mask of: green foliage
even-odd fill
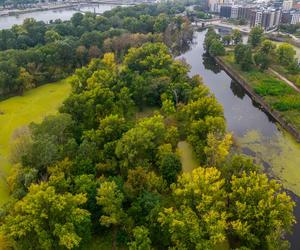
[[[16,25],[10,29],[0,31],[0,95],[17,94],[21,93],[25,90],[38,85],[59,80],[71,74],[76,67],[87,64],[91,59],[100,57],[103,53],[112,51],[117,52],[118,56],[122,57],[122,53],[126,52],[129,47],[136,47],[148,41],[162,41],[162,35],[174,20],[182,19],[182,21],[185,25],[178,24],[176,36],[175,42],[171,39],[169,46],[173,46],[176,41],[176,47],[180,47],[182,42],[186,45],[191,41],[192,33],[188,22],[181,17],[174,17],[174,13],[170,13],[170,9],[178,10],[175,3],[167,7],[162,4],[155,4],[150,7],[142,5],[123,8],[115,8],[115,10],[109,11],[100,16],[89,13],[84,15],[79,13],[74,14],[70,21],[55,21],[49,24],[39,21],[34,20],[33,18],[25,19],[22,25]],[[125,37],[120,38],[123,34],[128,33],[143,33],[139,35],[130,34]]]
[[[222,37],[222,41],[225,46],[226,46],[230,45],[232,40],[232,36],[230,35],[226,35]]]
[[[142,226],[141,226],[133,229],[134,241],[133,241],[128,244],[129,246],[129,250],[150,250],[151,248],[151,241],[149,237],[149,230],[146,228]]]
[[[236,45],[242,42],[242,35],[240,31],[236,29],[235,28],[232,32],[231,37],[232,35],[232,40],[233,40],[235,45]]]
[[[270,65],[275,54],[275,50],[276,46],[270,41],[268,40],[264,40],[261,46],[254,56],[254,60],[256,64],[257,65],[259,66],[261,70],[267,70]]]
[[[253,64],[252,53],[251,47],[248,45],[239,44],[235,47],[234,54],[235,58],[235,62],[240,65],[242,70],[245,71],[247,71],[251,69],[251,65]]]
[[[114,181],[105,181],[101,183],[99,188],[97,192],[97,204],[101,206],[102,208],[103,214],[100,218],[100,223],[103,225],[108,227],[112,225],[120,225],[125,216],[125,214],[122,208],[122,204],[124,199],[124,195],[123,195]]]
[[[257,26],[257,27],[252,28],[250,32],[248,40],[248,44],[249,44],[254,48],[261,44],[263,36],[263,30],[262,28]]]
[[[130,249],[175,248],[180,249],[216,249],[227,243],[235,242],[235,246],[265,246],[260,242],[269,242],[274,249],[285,244],[279,236],[284,235],[294,222],[292,211],[294,205],[275,182],[259,181],[267,178],[252,171],[256,168],[249,160],[239,157],[229,158],[231,135],[226,133],[226,126],[222,107],[203,84],[199,76],[188,77],[189,68],[185,63],[174,60],[167,47],[161,43],[147,43],[139,47],[130,49],[123,62],[112,53],[106,53],[102,58],[92,60],[88,66],[76,71],[71,79],[72,93],[65,102],[58,115],[46,118],[41,124],[33,124],[28,131],[19,134],[16,162],[20,161],[9,181],[15,199],[2,211],[0,235],[8,235],[8,240],[15,241],[21,249],[66,249],[88,248],[84,243],[90,239],[91,227],[93,234],[105,236],[111,232],[112,248],[128,245]],[[127,25],[134,25],[131,29],[150,29],[155,20],[152,15],[145,15],[143,9],[132,7],[139,12],[128,13],[120,7],[100,17],[102,30],[108,20],[117,13],[119,19],[113,22],[117,27],[121,18],[126,17]],[[182,154],[177,155],[176,148],[187,140],[205,168],[196,168],[191,174],[182,173]],[[80,32],[82,26],[91,32],[91,38],[98,36],[84,19],[99,20],[91,14],[82,16],[78,14],[71,21]],[[60,26],[70,25],[66,22],[52,28],[62,36],[69,29]],[[249,182],[250,189],[241,197],[238,181],[243,179],[240,186],[245,187]],[[188,23],[180,17],[173,20],[175,27],[184,26]],[[155,6],[145,5],[146,10],[154,14],[157,10]],[[253,224],[254,216],[263,228],[256,230]],[[138,112],[138,108],[151,108],[151,112]],[[239,224],[250,225],[245,234]],[[243,210],[243,206],[249,206],[250,216]],[[92,45],[97,39],[86,40]],[[277,229],[270,234],[270,227]],[[269,200],[266,206],[261,200]],[[144,25],[137,22],[143,19]],[[273,215],[272,210],[279,212]]]
[[[225,50],[224,45],[220,42],[222,41],[218,40],[214,39],[215,40],[212,40],[210,45],[209,48],[209,54],[212,56],[224,56],[225,54]]]
[[[4,223],[1,227],[2,232],[9,238],[15,241],[16,245],[21,249],[30,249],[38,246],[44,249],[57,249],[61,247],[68,249],[72,249],[79,246],[82,241],[90,239],[90,213],[79,207],[86,202],[86,197],[82,194],[74,195],[67,193],[62,195],[56,193],[54,188],[43,182],[38,185],[32,185],[29,189],[28,195],[21,200],[16,202],[13,208],[5,219]]]
[[[135,166],[148,166],[152,162],[155,157],[156,152],[158,146],[164,142],[164,135],[166,130],[163,121],[162,116],[158,115],[150,118],[146,118],[140,121],[137,126],[133,128],[126,132],[118,143],[116,149],[116,154],[118,158],[122,161],[122,165],[126,168],[131,168]]]
[[[158,221],[170,234],[172,246],[177,249],[213,249],[214,245],[225,240],[226,236],[225,234],[227,213],[225,211],[226,204],[225,199],[225,193],[222,187],[224,182],[220,177],[220,172],[214,168],[197,168],[190,174],[183,174],[178,180],[177,184],[174,184],[172,188],[174,197],[178,205],[176,207],[165,208],[159,215]]]
[[[294,62],[294,58],[296,54],[296,52],[293,47],[292,45],[285,43],[279,45],[276,51],[279,62],[281,64],[284,66],[288,66],[292,63]]]
[[[173,183],[176,181],[178,173],[180,173],[182,169],[181,163],[179,157],[174,153],[169,153],[162,156],[160,161],[160,172],[162,176],[167,182],[169,184]]]
[[[294,203],[286,193],[282,193],[282,187],[274,180],[269,181],[266,175],[251,172],[248,176],[244,172],[240,177],[232,176],[231,189],[232,191],[230,195],[232,220],[230,224],[233,234],[239,236],[243,244],[251,249],[269,249],[270,244],[279,246],[278,242],[280,242],[282,237],[282,231],[290,229],[290,225],[294,223],[293,210]]]
[[[204,47],[207,52],[209,52],[210,47],[214,39],[215,40],[220,40],[220,36],[215,32],[214,28],[209,27],[206,34],[204,42]]]
[[[278,96],[290,93],[292,92],[290,87],[284,83],[278,80],[267,79],[262,81],[258,85],[254,87],[255,92],[262,96],[266,96],[269,95],[274,96]]]

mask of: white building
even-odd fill
[[[282,10],[285,11],[291,10],[293,7],[293,0],[284,0],[282,4]]]
[[[255,17],[254,27],[255,26],[261,26],[262,22],[262,20],[263,12],[261,11],[257,11]]]
[[[291,24],[295,24],[300,23],[300,13],[293,13],[292,16],[291,20]]]

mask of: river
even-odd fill
[[[206,31],[196,32],[194,42],[189,51],[181,55],[191,66],[190,75],[198,74],[202,76],[205,85],[209,87],[223,107],[228,126],[228,130],[234,134],[236,144],[238,144],[243,152],[254,157],[257,161],[263,165],[272,176],[281,180],[285,188],[292,191],[291,193],[297,205],[295,212],[296,217],[300,220],[300,188],[300,145],[273,120],[252,100],[239,84],[232,80],[211,58],[204,55],[203,43]],[[42,11],[13,16],[0,17],[0,29],[9,28],[15,24],[21,24],[25,18],[31,17],[46,22],[57,19],[66,20],[70,19],[73,14],[77,12],[76,10],[66,9]],[[300,249],[300,234],[300,222],[293,228],[293,233],[289,238],[292,250]],[[91,6],[80,9],[83,11],[90,11],[100,13],[112,9],[114,5],[103,5]]]
[[[69,20],[72,16],[74,13],[78,12],[77,10],[70,8],[62,8],[64,9],[49,10],[26,13],[15,16],[0,16],[0,29],[7,29],[12,27],[13,25],[18,24],[22,24],[25,19],[28,18],[34,18],[39,21],[43,21],[47,23],[52,20],[53,21],[57,19],[61,19],[62,21]],[[94,13],[102,13],[106,11],[111,10],[112,8],[117,6],[118,5],[102,4],[98,4],[96,5],[82,6],[80,7],[80,11],[87,12],[89,11]]]
[[[286,132],[281,129],[279,125],[266,114],[249,96],[237,82],[233,81],[229,75],[216,64],[212,58],[205,56],[203,45],[206,31],[196,32],[194,42],[189,51],[179,57],[185,59],[187,63],[191,65],[190,75],[199,74],[203,79],[204,84],[209,87],[212,92],[223,106],[226,120],[227,120],[228,130],[234,134],[235,141],[239,146],[242,152],[255,157],[256,161],[262,164],[265,168],[273,177],[281,180],[285,188],[292,191],[291,194],[297,205],[295,210],[295,214],[299,222],[300,219],[300,199],[294,194],[300,195],[300,145]],[[300,248],[300,231],[300,222],[293,228],[293,234],[288,237],[291,243],[291,249],[296,250]]]

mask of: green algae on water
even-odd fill
[[[271,175],[280,180],[286,189],[290,190],[296,194],[296,195],[300,196],[300,145],[291,135],[284,131],[280,131],[271,137],[267,137],[263,136],[260,132],[255,130],[251,130],[243,136],[236,138],[237,142],[241,148],[246,148],[252,151],[255,155],[256,160],[261,163],[266,163],[271,168],[267,170],[270,171]]]

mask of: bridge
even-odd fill
[[[196,22],[192,23],[192,26],[197,27],[203,28],[211,26],[213,26],[217,28],[221,28],[230,31],[234,29],[237,29],[241,31],[242,33],[246,34],[250,33],[251,29],[249,26],[247,26],[235,25],[223,22],[221,19],[209,19],[205,20],[197,20]]]

